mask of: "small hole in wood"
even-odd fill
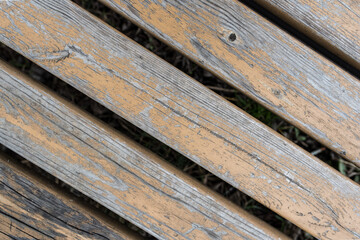
[[[233,42],[234,41],[236,40],[236,34],[235,33],[231,33],[229,36],[229,41]]]

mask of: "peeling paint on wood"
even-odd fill
[[[49,91],[0,62],[0,142],[73,187],[153,235],[163,239],[286,239],[289,238],[211,191],[196,181],[188,177],[180,171],[171,166],[151,152],[144,149],[107,126],[91,117],[72,105],[55,96]]]
[[[207,1],[197,0],[182,1],[168,0],[160,1],[118,0],[100,0],[105,4],[137,24],[144,28],[169,45],[174,47],[245,94],[296,126],[320,142],[351,161],[360,167],[360,81],[352,76],[283,31],[236,0],[211,0]],[[359,35],[360,21],[358,17],[354,17],[352,21],[352,30],[357,33],[351,47],[347,43],[342,46],[358,56],[360,52]],[[263,2],[267,1],[275,5],[281,2],[280,6],[293,5],[307,0],[285,1],[276,1],[258,0]],[[311,1],[313,5],[319,4],[325,1]],[[236,36],[235,40],[230,40],[232,33]],[[326,34],[332,36],[337,34]]]
[[[289,23],[334,53],[359,69],[360,69],[360,2],[357,0],[319,0],[315,1],[307,0],[280,0],[255,0],[260,4]]]
[[[0,12],[0,40],[142,129],[160,140],[312,234],[322,238],[359,238],[360,187],[355,183],[286,139],[183,73],[70,2],[50,0],[44,1],[26,0],[5,5]],[[30,89],[11,86],[17,82],[13,79],[2,82],[5,94],[1,111],[7,113],[8,119],[3,121],[1,141],[25,155],[24,137],[30,137],[25,142],[44,152],[43,156],[62,153],[73,166],[67,171],[74,171],[88,180],[98,180],[94,186],[100,185],[111,200],[104,205],[115,209],[121,206],[128,209],[127,215],[138,216],[138,210],[126,205],[108,189],[128,186],[132,194],[125,195],[141,206],[145,202],[151,204],[152,194],[145,200],[134,197],[140,183],[127,185],[118,182],[106,172],[114,174],[115,165],[106,159],[124,156],[114,145],[114,140],[107,138],[110,131],[100,137],[93,135],[100,130],[89,130],[91,123],[76,118],[69,122],[70,117],[57,124],[78,124],[74,127],[61,125],[63,132],[82,138],[83,142],[95,144],[93,149],[88,149],[76,140],[55,132],[50,128],[42,128],[43,121],[39,121],[37,127],[33,126],[37,118],[49,114],[48,119],[53,121],[59,118],[44,108],[31,118],[25,113],[47,101]],[[357,126],[357,105],[352,105],[359,102],[357,83],[345,73],[331,65],[323,65],[325,60],[314,54],[302,60],[287,46],[289,59],[304,63],[309,61],[315,68],[313,73],[322,78],[318,79],[308,75],[307,81],[297,81],[293,78],[283,86],[288,86],[287,95],[299,101],[289,102],[289,106],[300,109],[301,98],[310,94],[311,101],[320,100],[335,104],[338,100],[333,94],[339,92],[339,97],[346,97],[346,104],[341,106],[351,121],[350,128]],[[69,51],[69,56],[58,62],[36,59],[30,50],[38,47],[38,52],[53,52],[57,49]],[[260,97],[268,87],[277,88],[281,86],[264,81],[259,68],[254,66],[258,71],[251,72],[254,77],[262,80],[256,84]],[[326,104],[318,102],[321,111],[315,115],[330,129],[334,126],[326,121],[328,114]],[[6,96],[8,92],[20,94],[19,99],[25,99],[33,105],[14,110],[17,105],[13,103],[14,95]],[[163,228],[158,229],[157,221],[149,218],[149,223],[142,225],[158,236],[165,233]],[[167,218],[160,214],[162,224],[170,222],[173,218],[186,220],[192,214],[184,214],[183,210]],[[141,172],[132,176],[146,176],[153,171],[145,164],[138,164],[132,167]],[[59,144],[47,150],[41,150],[48,142],[48,136],[59,136]],[[87,155],[81,156],[75,151],[68,151],[69,145],[86,149]],[[101,161],[93,166],[78,160],[89,157]],[[272,77],[280,84],[286,82],[283,74],[278,70],[278,78]],[[55,170],[58,166],[50,159],[46,164],[55,164],[50,173],[59,175],[64,174]],[[338,88],[330,89],[318,85],[324,80]],[[250,49],[252,42],[240,35],[234,42],[246,41]],[[184,225],[177,224],[178,230],[169,233],[169,237],[175,237]],[[245,66],[251,55],[243,61],[234,61],[240,66]],[[98,172],[97,167],[103,168],[101,178],[91,172]],[[85,191],[79,178],[75,188]],[[164,200],[155,192],[156,198],[166,206],[168,202]],[[105,151],[104,145],[113,150],[99,155],[98,151]],[[202,46],[198,41],[205,38],[192,39],[196,46]],[[233,54],[224,52],[221,58],[226,59]],[[190,234],[205,234],[200,228]],[[264,51],[261,60],[271,57]],[[27,96],[34,97],[39,103],[32,101]],[[101,181],[106,181],[110,186],[103,186]],[[241,6],[234,3],[234,11]],[[264,62],[258,63],[264,66],[272,68]],[[322,96],[320,90],[329,93]],[[202,18],[203,14],[199,12],[197,17]],[[33,161],[42,162],[33,156]],[[213,230],[214,224],[206,227]],[[285,42],[286,35],[280,33]],[[265,21],[262,26],[270,27]],[[301,53],[307,50],[297,48]],[[311,107],[309,117],[314,112]],[[191,222],[197,219],[191,216]],[[160,210],[151,214],[164,212]],[[253,52],[256,56],[261,52]],[[67,179],[64,175],[59,179]],[[162,172],[159,176],[167,175]]]
[[[139,239],[140,236],[134,234],[124,227],[111,225],[99,215],[78,204],[69,196],[62,193],[59,189],[49,186],[28,172],[12,162],[12,159],[0,153],[0,232],[10,239],[75,239],[79,240],[88,239],[108,240],[113,239]],[[2,237],[0,239],[8,239]]]

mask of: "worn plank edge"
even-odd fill
[[[0,176],[0,192],[4,192],[0,196],[1,200],[0,203],[1,219],[6,214],[12,223],[10,227],[2,230],[4,234],[17,238],[20,237],[12,232],[18,224],[20,230],[23,223],[28,228],[32,228],[39,234],[37,238],[42,239],[44,236],[54,238],[63,237],[75,239],[142,239],[142,237],[108,216],[98,210],[83,203],[73,195],[66,193],[60,187],[50,183],[42,177],[26,168],[6,154],[0,152],[0,170],[2,174]],[[49,204],[49,206],[41,206],[42,202],[38,198],[42,198],[42,201]],[[19,211],[20,208],[24,211],[14,213],[14,211]],[[36,194],[36,199],[31,195]]]

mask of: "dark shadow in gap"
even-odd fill
[[[269,224],[290,236],[305,236],[307,240],[309,235],[301,230],[293,224],[278,215],[255,200],[231,186],[203,168],[180,154],[122,118],[74,88],[12,50],[1,44],[0,45],[0,56],[15,67],[31,77],[54,91],[58,94],[99,119],[118,130],[133,140],[154,152],[178,168],[207,186],[230,200],[247,211],[265,221]],[[111,211],[104,207],[110,213]],[[112,215],[118,216],[112,212]],[[56,182],[55,178],[50,175]],[[28,162],[27,164],[34,166]],[[85,196],[77,192],[85,198]]]
[[[280,18],[252,0],[237,0],[247,6],[260,15],[264,17],[268,20],[300,41],[312,49],[331,61],[345,70],[351,74],[355,77],[360,80],[360,70],[345,61],[309,37],[308,37],[301,32],[297,30]]]

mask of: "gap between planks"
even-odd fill
[[[184,1],[166,0],[161,3],[152,1],[124,0],[100,0],[100,1],[131,21],[145,29],[164,42],[173,47],[237,89],[272,111],[345,158],[360,166],[360,83],[357,79],[256,13],[237,0],[216,0],[204,1],[198,0]]]
[[[289,23],[303,33],[346,61],[360,70],[360,5],[358,1],[350,0],[333,0],[321,1],[299,0],[293,1],[265,0],[254,0],[259,4],[266,8],[273,13]]]
[[[4,118],[0,126],[0,142],[73,187],[151,234],[162,239],[235,239],[239,238],[250,239],[289,239],[284,235],[218,195],[170,165],[152,153],[146,150],[97,120],[53,94],[38,84],[23,76],[13,69],[0,62],[0,94],[1,101],[0,112]]]

